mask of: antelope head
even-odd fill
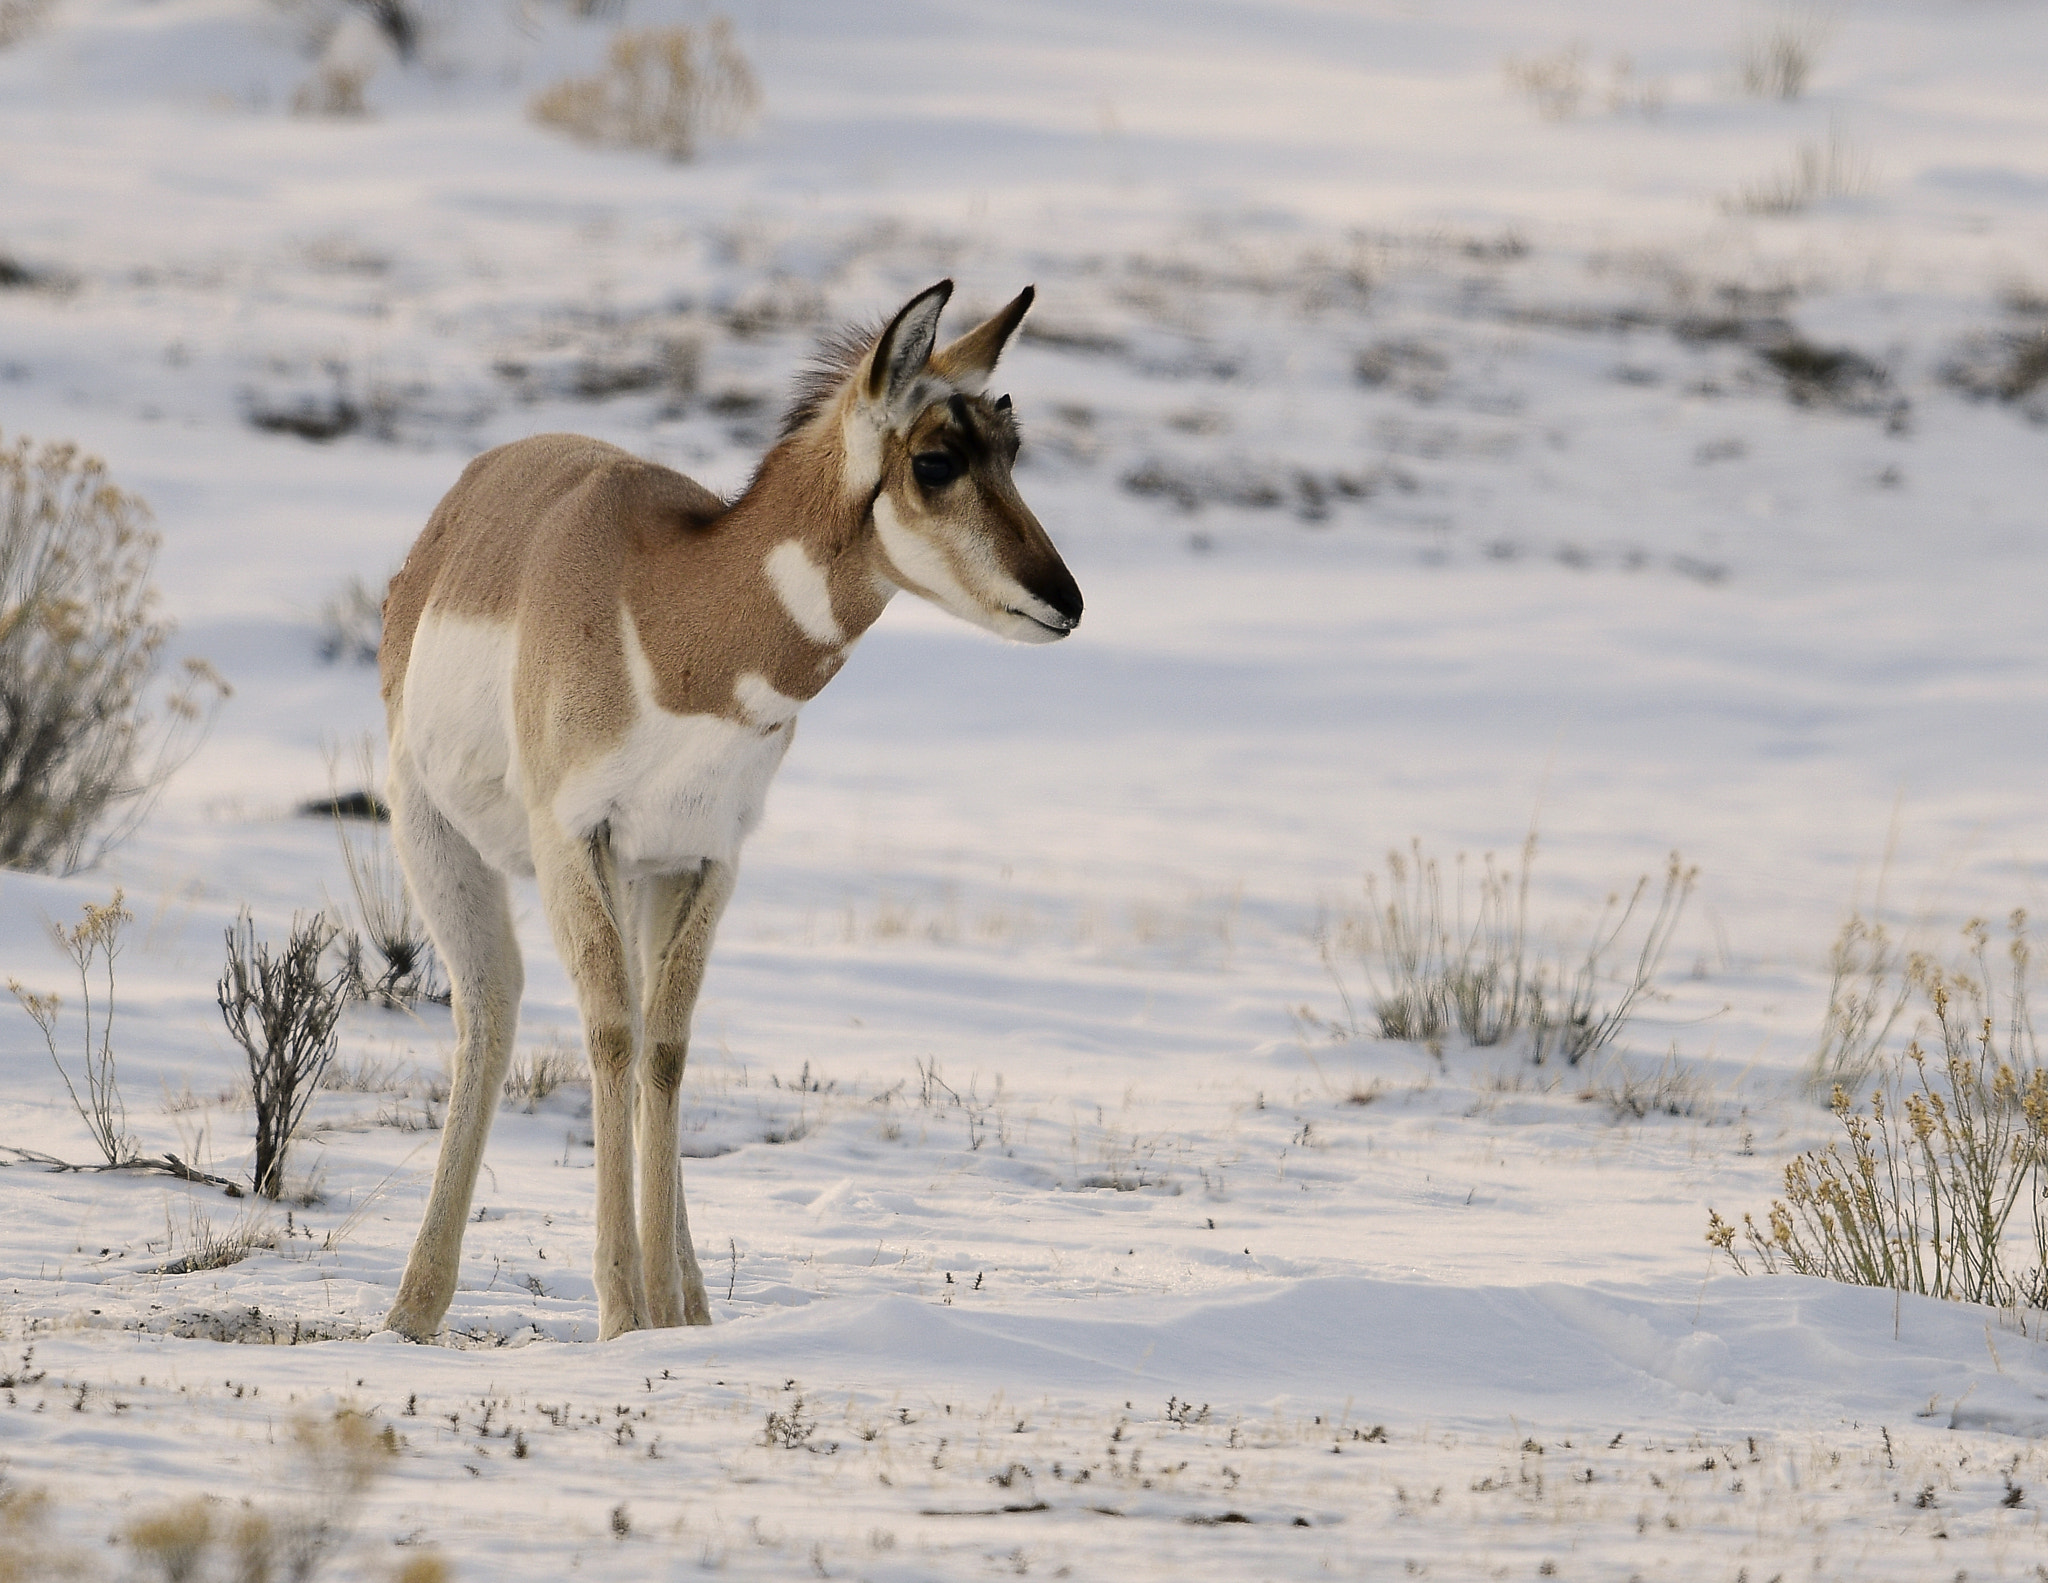
[[[995,363],[1034,299],[1030,287],[987,321],[935,351],[937,323],[954,287],[943,280],[902,307],[852,373],[841,409],[849,488],[872,492],[873,551],[878,576],[1000,636],[1036,643],[1053,642],[1075,630],[1084,608],[1080,590],[1045,531],[1018,494],[1011,475],[1020,440],[1007,394],[990,401],[984,393]]]

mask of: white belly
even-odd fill
[[[648,703],[619,747],[567,777],[554,799],[553,813],[563,829],[580,836],[609,821],[612,850],[622,865],[672,872],[708,859],[731,864],[762,814],[767,788],[793,737],[793,721],[767,732],[711,715],[676,715]]]
[[[711,715],[679,715],[660,708],[638,639],[628,624],[625,641],[636,715],[619,745],[562,776],[549,811],[562,831],[579,840],[608,823],[614,856],[626,866],[675,872],[707,859],[731,863],[761,817],[767,789],[793,737],[793,711],[771,729]],[[420,623],[409,662],[403,701],[404,750],[414,781],[487,860],[505,872],[531,874],[530,818],[511,705],[515,637],[509,625],[427,613]]]

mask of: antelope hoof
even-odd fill
[[[422,1314],[403,1304],[394,1306],[386,1318],[383,1329],[396,1333],[415,1343],[426,1344],[431,1342],[439,1327],[436,1322],[427,1321]]]

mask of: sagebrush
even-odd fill
[[[744,125],[759,103],[759,91],[752,69],[737,47],[729,20],[717,17],[698,29],[681,26],[618,31],[611,41],[606,68],[593,76],[564,80],[539,94],[529,107],[533,119],[591,144],[655,150],[678,162],[692,158],[703,135],[730,135]]]
[[[0,0],[0,49],[4,49],[35,31],[54,4],[54,0]]]
[[[104,465],[66,442],[36,446],[21,438],[0,450],[0,866],[67,873],[90,865],[138,824],[173,771],[195,750],[228,687],[203,660],[189,659],[152,719],[146,695],[172,624],[158,616],[151,573],[158,544],[143,501],[111,484]]]
[[[1971,925],[1976,972],[1943,969],[1920,959],[1911,976],[1932,1014],[1931,1052],[1916,1039],[1862,1104],[1847,1086],[1835,1086],[1830,1105],[1845,1134],[1822,1149],[1802,1153],[1784,1167],[1784,1198],[1772,1201],[1763,1228],[1745,1213],[1741,1232],[1710,1209],[1707,1239],[1743,1271],[1781,1269],[1850,1283],[2003,1306],[2048,1307],[2048,1072],[2042,1068],[2027,1003],[2028,953],[2024,914],[2013,915],[2009,993],[2000,1007],[1988,968],[1985,926]]]
[[[1870,921],[1856,911],[1843,926],[1830,953],[1830,991],[1821,1034],[1807,1072],[1808,1088],[1823,1095],[1840,1086],[1857,1095],[1879,1067],[1889,1038],[1912,993],[1915,980],[1933,965],[1918,953],[1906,953],[1880,921]]]

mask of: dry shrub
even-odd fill
[[[1575,115],[1588,90],[1587,49],[1580,42],[1545,55],[1509,58],[1502,67],[1510,88],[1530,100],[1545,120],[1564,121]]]
[[[1857,912],[1845,923],[1830,954],[1830,993],[1820,1038],[1807,1073],[1807,1086],[1816,1096],[1842,1086],[1857,1094],[1877,1069],[1890,1034],[1909,999],[1916,976],[1925,972],[1928,965],[1918,954],[1903,956],[1882,923],[1868,922]]]
[[[211,1504],[203,1497],[194,1497],[183,1503],[135,1518],[128,1526],[127,1537],[130,1548],[160,1572],[166,1583],[190,1583],[201,1576],[201,1569],[214,1538],[214,1515]]]
[[[530,113],[537,122],[563,130],[580,141],[605,146],[654,149],[679,162],[691,159],[701,136],[736,133],[759,104],[759,90],[751,68],[737,48],[729,19],[713,18],[700,30],[682,26],[639,30],[621,29],[612,38],[606,70],[589,77],[568,79],[543,91],[531,102]]]
[[[1797,99],[1802,95],[1815,68],[1828,31],[1825,18],[1811,14],[1784,17],[1746,36],[1737,47],[1736,74],[1742,93],[1754,98]]]
[[[358,118],[368,113],[363,91],[371,74],[369,69],[354,63],[322,62],[311,76],[294,91],[291,102],[292,114],[303,117]]]
[[[143,1568],[167,1583],[265,1583],[269,1580],[311,1581],[349,1538],[363,1497],[397,1450],[397,1435],[388,1427],[378,1430],[366,1415],[345,1409],[325,1419],[301,1418],[292,1425],[291,1438],[299,1473],[310,1495],[267,1509],[245,1505],[231,1516],[218,1499],[199,1497],[139,1515],[124,1530],[128,1546]],[[443,1583],[448,1570],[431,1554],[395,1570],[402,1583]]]
[[[127,1133],[125,1107],[120,1094],[111,1037],[115,992],[115,962],[120,950],[119,932],[134,916],[123,906],[123,893],[117,889],[107,905],[86,904],[81,923],[67,930],[60,924],[50,924],[51,937],[75,965],[80,988],[82,1028],[82,1072],[87,1094],[82,1098],[59,1052],[56,1031],[62,1002],[57,994],[36,995],[10,976],[7,986],[40,1029],[69,1096],[109,1166],[120,1166],[136,1159],[136,1141]],[[94,978],[104,981],[104,994],[96,1016],[94,1002]]]
[[[184,675],[163,700],[163,718],[152,722],[143,696],[173,625],[157,617],[151,574],[158,538],[144,527],[146,506],[108,481],[105,466],[68,444],[33,445],[24,439],[0,451],[0,866],[67,873],[90,865],[138,824],[173,771],[194,752],[228,688],[204,661],[187,660]]]
[[[8,47],[36,30],[40,25],[53,5],[54,0],[0,0],[0,50]]]
[[[255,937],[253,922],[246,910],[226,933],[227,961],[216,996],[229,1032],[247,1056],[256,1122],[255,1187],[273,1200],[281,1195],[286,1153],[337,1046],[336,1028],[345,1002],[346,969],[326,975],[321,960],[336,931],[324,917],[294,918],[288,942],[277,954]]]
[[[1763,1229],[1745,1214],[1739,1251],[1736,1228],[1710,1210],[1707,1238],[1746,1274],[1745,1249],[1765,1272],[1784,1270],[1852,1283],[2001,1306],[2048,1308],[2048,1071],[2042,1068],[2027,1006],[2025,917],[2013,915],[2011,992],[2001,1010],[1990,988],[1984,925],[1970,926],[1979,975],[1946,970],[1917,958],[1908,976],[1928,1000],[1940,1049],[1931,1055],[1916,1039],[1897,1067],[1860,1108],[1849,1089],[1837,1084],[1830,1103],[1845,1136],[1786,1164],[1784,1199],[1773,1200]]]
[[[83,1557],[53,1540],[49,1534],[50,1499],[45,1491],[6,1484],[0,1486],[0,1583],[53,1583],[58,1580],[88,1576]]]

